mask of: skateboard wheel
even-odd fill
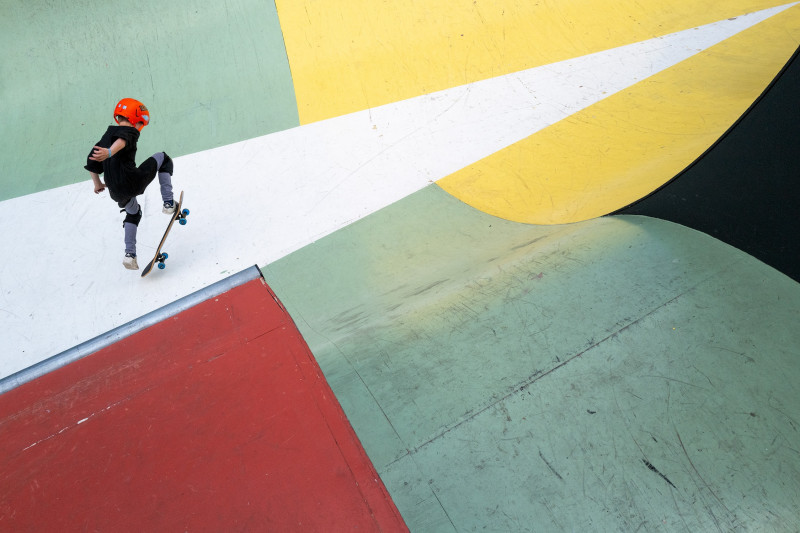
[[[187,209],[183,209],[182,212],[183,215],[185,216],[190,214],[190,211]]]
[[[168,254],[165,252],[164,251],[161,255],[161,261],[166,260],[168,258]]]
[[[161,262],[162,263],[158,263],[158,268],[163,270],[163,269],[167,268],[166,267],[165,263]]]
[[[181,225],[185,225],[187,224],[187,220],[185,218],[181,218],[179,221],[180,226]]]

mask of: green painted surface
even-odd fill
[[[178,156],[286,129],[299,124],[290,72],[274,2],[260,2],[253,0],[164,2],[148,0],[133,3],[114,0],[107,2],[57,2],[6,0],[0,4],[0,93],[4,114],[0,131],[0,200],[2,200],[89,179],[84,167],[86,154],[112,120],[112,109],[121,97],[133,97],[145,102],[152,114],[151,124],[143,130],[139,146],[139,161],[159,150]]]
[[[433,186],[264,268],[265,277],[291,312],[410,528],[419,531],[492,529],[506,531],[672,530],[797,529],[796,508],[800,507],[800,400],[793,390],[798,378],[800,285],[742,253],[707,236],[673,224],[644,217],[605,218],[573,225],[543,227],[512,224],[474,211]]]

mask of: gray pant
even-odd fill
[[[151,156],[158,162],[158,176],[162,200],[163,202],[174,201],[171,178],[171,175],[166,172],[159,171],[164,161],[164,153],[160,152]],[[136,238],[138,223],[125,221],[123,225],[124,230],[125,252],[136,255]],[[136,197],[132,197],[124,207],[126,214],[131,216],[135,216],[139,214],[141,209]]]

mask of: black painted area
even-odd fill
[[[800,282],[800,142],[800,47],[757,100],[723,136],[693,163],[669,182],[648,196],[614,213],[644,215],[672,221],[702,231],[746,252]]]

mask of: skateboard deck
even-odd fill
[[[164,269],[166,266],[165,262],[168,256],[167,252],[162,252],[162,248],[171,229],[175,221],[178,220],[180,225],[184,225],[188,222],[186,218],[189,214],[189,210],[183,208],[184,191],[181,191],[180,196],[175,206],[175,211],[172,215],[166,229],[153,258],[144,268],[142,272],[141,277],[148,275],[157,263],[159,269]]]

